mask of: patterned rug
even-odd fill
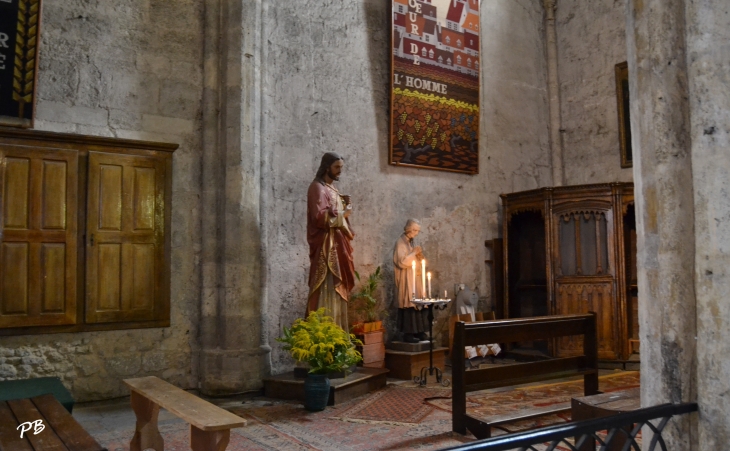
[[[562,404],[569,407],[571,398],[583,396],[583,379],[574,381],[523,387],[503,391],[487,390],[467,393],[467,409],[470,415],[486,418],[493,416]],[[640,379],[639,372],[620,372],[599,377],[599,391],[608,392],[638,387]],[[571,421],[570,412],[566,412],[505,424],[499,427],[508,432],[514,432]],[[437,399],[426,401],[434,406],[447,412],[451,412],[452,406],[452,399]],[[494,435],[500,435],[495,431]]]
[[[386,403],[385,399],[414,391],[420,393],[421,403],[435,392],[444,393],[443,389],[414,389],[402,387],[386,389],[319,412],[307,412],[301,404],[260,398],[225,407],[248,421],[246,427],[232,429],[227,451],[337,451],[404,450],[434,451],[474,441],[471,435],[463,436],[451,432],[451,400],[425,400],[430,405],[438,408],[429,411],[415,423],[406,423],[403,418],[414,422],[418,416],[398,415],[399,421],[387,422],[367,420],[357,421],[332,419],[372,415],[378,404]],[[110,451],[127,451],[134,432],[134,414],[126,404],[116,416],[83,422],[82,426]],[[583,394],[580,381],[490,393],[517,404],[552,402],[539,399],[539,393],[552,397]],[[190,451],[189,425],[171,414],[162,415],[159,428],[164,440],[166,451]],[[622,373],[600,378],[600,386],[603,391],[620,389],[638,385],[638,373]],[[521,429],[552,424],[550,416],[508,425],[510,429]],[[487,409],[488,395],[475,392],[470,395],[471,407]],[[569,420],[569,414],[556,420],[562,422]],[[503,435],[504,431],[494,430],[493,435]],[[490,407],[501,412],[504,406]],[[560,446],[558,450],[570,449]],[[547,449],[542,445],[537,449]],[[358,409],[361,404],[368,405]]]
[[[426,398],[447,397],[451,394],[451,389],[436,389],[412,387],[405,387],[398,385],[388,385],[385,389],[378,391],[335,417],[330,418],[353,422],[380,423],[407,425],[418,424],[429,414],[433,411],[434,407],[426,402]]]
[[[417,424],[364,423],[336,420],[332,416],[338,417],[367,398],[361,397],[338,406],[330,407],[321,412],[308,412],[299,403],[273,400],[262,398],[225,408],[247,420],[247,425],[241,428],[232,429],[226,451],[341,451],[402,450],[435,451],[474,441],[473,437],[451,433],[451,414],[434,408]],[[131,438],[134,434],[134,415],[130,410],[124,421],[117,420],[106,428],[91,422],[81,424],[100,444],[110,451],[128,451]],[[160,421],[159,429],[164,441],[164,451],[190,451],[190,427],[184,421],[170,415],[164,415],[166,420]]]

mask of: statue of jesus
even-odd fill
[[[307,198],[307,238],[310,250],[309,294],[306,313],[323,307],[327,309],[326,315],[333,317],[336,323],[344,329],[348,331],[347,310],[347,303],[350,291],[354,288],[355,277],[351,241],[354,235],[348,219],[352,211],[350,196],[341,194],[332,183],[338,181],[344,166],[344,159],[335,152],[324,153],[315,178],[309,187]]]
[[[396,298],[398,302],[398,330],[403,333],[403,342],[414,343],[427,339],[428,322],[426,309],[417,310],[411,300],[415,292],[417,298],[425,298],[421,285],[417,283],[413,286],[414,277],[413,270],[413,262],[424,259],[421,246],[413,246],[413,239],[420,233],[420,222],[415,219],[409,219],[404,228],[404,232],[395,243],[393,256],[396,290]],[[420,280],[420,265],[416,265],[416,278]]]

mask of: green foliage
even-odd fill
[[[306,319],[298,318],[290,328],[283,327],[284,336],[276,339],[285,344],[284,350],[288,351],[299,362],[307,362],[311,368],[309,372],[313,374],[324,374],[343,371],[362,360],[362,356],[355,348],[355,344],[363,344],[353,335],[349,334],[334,322],[333,318],[325,315],[325,309],[321,308],[311,312]]]
[[[355,311],[363,316],[366,322],[375,322],[387,316],[388,312],[381,306],[380,302],[376,297],[377,288],[382,278],[381,269],[379,265],[376,270],[372,273],[361,287],[359,291],[351,295],[350,301],[353,302]],[[355,270],[356,279],[361,282],[359,273]]]

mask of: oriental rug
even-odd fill
[[[450,397],[451,389],[441,389],[410,387],[405,387],[398,385],[389,385],[384,389],[371,394],[365,399],[336,416],[330,418],[346,421],[372,423],[384,423],[404,425],[412,425],[420,422],[433,411],[434,407],[426,402],[427,398],[444,397]]]
[[[359,422],[334,419],[366,414],[388,395],[401,392],[385,389],[380,391],[319,412],[307,412],[299,403],[256,398],[243,403],[227,404],[222,406],[247,420],[246,427],[232,429],[227,451],[257,451],[261,450],[290,451],[355,451],[378,450],[411,450],[434,451],[473,441],[474,437],[451,433],[451,400],[427,400],[428,405],[436,407],[420,419],[418,423],[370,421]],[[110,451],[127,451],[134,432],[135,418],[128,403],[95,416],[80,417],[76,408],[74,415],[88,432]],[[582,394],[580,381],[506,390],[498,394],[506,399],[517,399],[516,403],[535,405],[547,401],[538,399],[540,393],[549,397],[560,393],[564,395],[572,390],[578,395]],[[159,427],[167,451],[190,451],[190,427],[186,422],[166,412],[161,412]],[[620,389],[638,385],[638,373],[622,373],[600,378],[600,386],[603,391]],[[569,414],[556,420],[546,417],[508,425],[510,430],[523,430],[569,420]],[[443,393],[442,389],[409,389],[423,392],[421,402],[435,391]],[[475,407],[488,403],[486,395],[471,399]],[[493,430],[495,436],[506,433],[499,430]],[[356,409],[363,402],[369,407]],[[513,398],[506,395],[513,391]],[[557,450],[568,450],[566,446]],[[537,449],[547,449],[543,445]],[[406,386],[400,390],[409,390]]]
[[[419,424],[364,423],[335,420],[331,416],[338,416],[368,398],[362,397],[341,405],[330,407],[321,412],[308,412],[299,403],[258,399],[226,409],[246,419],[247,425],[241,428],[232,429],[226,451],[342,451],[407,450],[434,451],[474,441],[473,437],[451,433],[451,414],[434,408]],[[96,440],[110,451],[128,451],[130,441],[134,433],[134,415],[129,408],[128,418],[123,421],[116,421],[112,428],[103,429],[91,421],[80,421]],[[159,429],[164,441],[165,451],[190,451],[190,426],[178,418],[164,415],[167,419],[160,422]]]
[[[571,398],[584,396],[583,378],[574,381],[554,383],[503,390],[487,390],[467,393],[467,409],[470,415],[485,418],[552,406],[563,405],[569,408]],[[603,392],[615,391],[638,387],[640,380],[639,372],[620,372],[599,377],[599,390]],[[509,433],[571,421],[570,411],[506,424],[498,427]],[[427,402],[437,408],[448,412],[452,411],[452,399],[434,399]],[[500,435],[496,430],[493,435]]]

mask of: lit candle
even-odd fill
[[[422,296],[424,296],[425,298],[426,292],[426,261],[424,258],[422,261]]]
[[[412,264],[412,278],[413,284],[412,282],[413,298],[417,297],[416,296],[416,263],[415,258]]]
[[[428,283],[428,296],[430,300],[431,298],[431,272],[429,272],[427,273]]]

